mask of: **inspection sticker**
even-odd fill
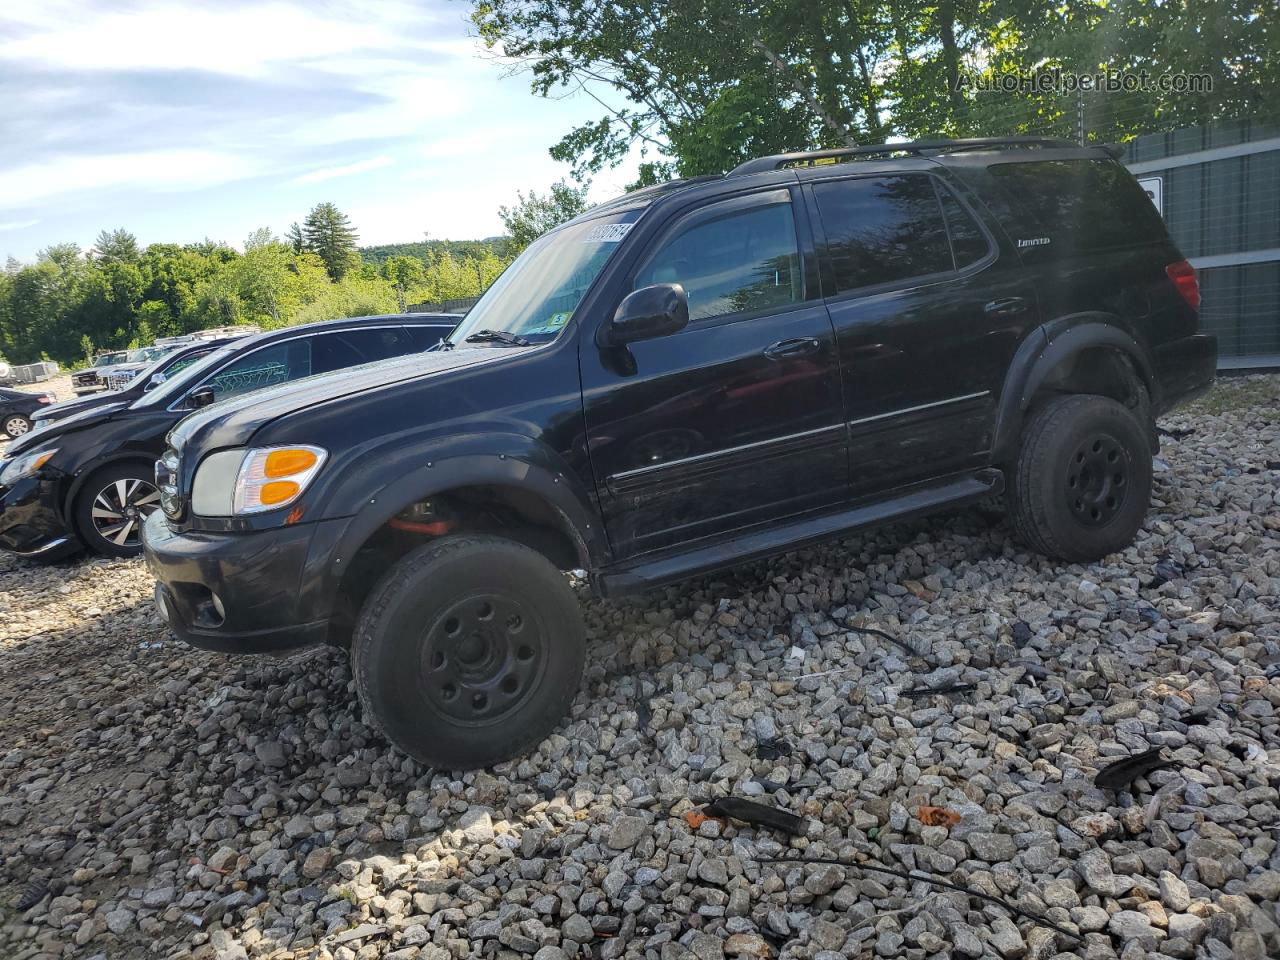
[[[592,228],[584,238],[582,242],[593,242],[616,243],[622,240],[635,224],[629,223],[611,223],[598,225]]]

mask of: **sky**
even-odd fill
[[[28,261],[52,242],[76,242],[87,249],[102,228],[127,228],[143,243],[221,240],[239,247],[250,232],[265,225],[280,234],[318,202],[331,201],[350,216],[363,245],[421,240],[481,238],[503,232],[496,210],[531,189],[541,192],[570,171],[548,156],[548,148],[574,126],[603,116],[602,106],[583,93],[547,100],[529,92],[529,77],[496,60],[474,36],[463,0],[306,0],[196,2],[192,0],[44,0],[0,5],[0,256]],[[598,201],[618,194],[635,176],[636,157],[596,178],[589,198]],[[623,105],[611,90],[594,91],[615,106]]]

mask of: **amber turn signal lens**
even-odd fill
[[[283,480],[267,482],[260,488],[259,497],[259,502],[265,506],[283,503],[288,501],[297,495],[300,491],[299,485],[293,481]]]
[[[317,462],[318,457],[314,452],[304,449],[282,449],[271,451],[267,456],[263,469],[264,476],[270,478],[286,477],[294,475],[310,468]],[[264,497],[263,502],[267,502]]]

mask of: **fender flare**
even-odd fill
[[[608,561],[609,550],[602,524],[588,490],[557,454],[538,441],[516,434],[482,434],[430,443],[414,450],[408,470],[388,483],[362,491],[355,485],[329,492],[330,515],[350,512],[346,523],[334,525],[333,535],[313,544],[313,550],[328,555],[312,557],[327,568],[325,579],[337,586],[351,558],[371,535],[409,504],[445,490],[470,486],[507,486],[539,496],[556,514],[561,530],[571,539],[583,569],[593,569]]]
[[[1036,393],[1055,368],[1073,356],[1086,350],[1102,347],[1112,348],[1130,361],[1137,376],[1147,390],[1153,407],[1157,405],[1159,385],[1147,351],[1124,326],[1119,317],[1107,313],[1089,312],[1065,316],[1042,325],[1026,337],[1016,353],[1006,376],[997,413],[993,449],[997,459],[1002,459],[1014,451],[1024,418]]]

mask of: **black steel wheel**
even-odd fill
[[[1113,399],[1094,395],[1066,395],[1052,398],[1035,411],[1025,426],[1018,459],[1011,473],[1008,494],[1010,513],[1016,532],[1026,545],[1048,555],[1074,561],[1095,560],[1129,546],[1140,527],[1150,498],[1152,472],[1149,424],[1144,424],[1138,413]]]
[[[515,713],[536,690],[547,661],[549,641],[545,624],[535,609],[530,609],[518,599],[490,593],[473,594],[446,608],[428,628],[423,649],[424,692],[427,704],[439,715],[457,723],[481,727]]]
[[[1104,526],[1112,521],[1122,509],[1128,481],[1129,465],[1128,459],[1116,438],[1107,433],[1097,432],[1086,436],[1071,456],[1067,465],[1064,494],[1071,509],[1080,523],[1089,527]]]
[[[518,756],[548,735],[567,712],[578,688],[585,659],[585,637],[578,603],[563,574],[539,554],[525,546],[496,537],[454,536],[437,539],[402,558],[372,590],[361,611],[352,642],[353,673],[367,720],[402,751],[431,766],[453,769],[484,767]]]
[[[87,548],[104,555],[119,557],[137,556],[141,551],[141,528],[147,516],[160,505],[159,493],[144,463],[129,463],[107,468],[88,478],[77,497],[75,509],[76,532]]]

